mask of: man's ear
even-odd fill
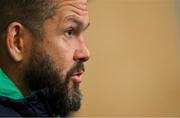
[[[19,23],[17,22],[13,22],[10,24],[9,25],[6,32],[6,45],[10,56],[13,61],[18,62],[22,61],[23,60],[24,44],[23,33],[24,29],[23,31],[24,27]]]

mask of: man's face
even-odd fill
[[[38,90],[43,88],[47,88],[50,90],[51,98],[51,106],[55,113],[59,114],[64,117],[72,111],[77,111],[80,107],[81,95],[79,89],[79,85],[82,80],[82,75],[84,71],[84,67],[83,63],[89,59],[90,55],[88,50],[85,44],[83,36],[83,32],[85,31],[89,24],[89,19],[87,9],[87,0],[58,0],[58,8],[56,9],[56,13],[53,17],[46,20],[43,24],[43,32],[42,41],[35,41],[33,44],[30,61],[29,60],[28,68],[25,72],[24,76],[24,80],[28,83],[31,90],[33,91]]]
[[[60,0],[58,8],[59,7],[56,11],[56,15],[53,17],[45,21],[43,25],[44,32],[43,39],[43,46],[42,46],[46,53],[51,57],[55,64],[55,67],[60,69],[62,75],[66,75],[68,71],[72,68],[77,61],[82,61],[84,62],[88,60],[90,55],[84,41],[83,32],[85,31],[89,24],[89,19],[87,9],[87,0]],[[81,82],[81,76],[82,72],[76,72],[78,73],[73,73],[77,76],[72,76],[69,85],[69,89],[75,82],[76,84]]]

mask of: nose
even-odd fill
[[[74,60],[79,61],[85,62],[89,60],[90,58],[90,53],[85,43],[83,42],[81,42],[78,46],[74,53]]]

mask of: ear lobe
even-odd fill
[[[23,27],[20,23],[16,22],[14,22],[10,24],[7,29],[6,38],[6,45],[10,56],[13,61],[18,62],[22,61],[23,57],[24,44],[22,35],[23,31]]]

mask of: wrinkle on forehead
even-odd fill
[[[64,22],[70,17],[70,16],[77,19],[84,24],[84,25],[89,24],[89,17],[87,7],[88,3],[87,0],[55,0],[57,4],[57,9],[56,14],[57,14],[61,14],[61,18],[60,19],[58,17],[59,21],[61,19],[63,23]],[[52,17],[52,19],[56,19],[57,17],[57,15],[54,15],[56,16]]]
[[[59,2],[59,6],[58,4],[59,7],[70,6],[74,7],[82,11],[87,11],[87,0],[62,0]]]
[[[57,0],[57,9],[59,9],[58,12],[60,13],[61,10],[65,10],[66,8],[66,11],[71,11],[79,16],[88,16],[87,3],[88,5],[87,0]]]

